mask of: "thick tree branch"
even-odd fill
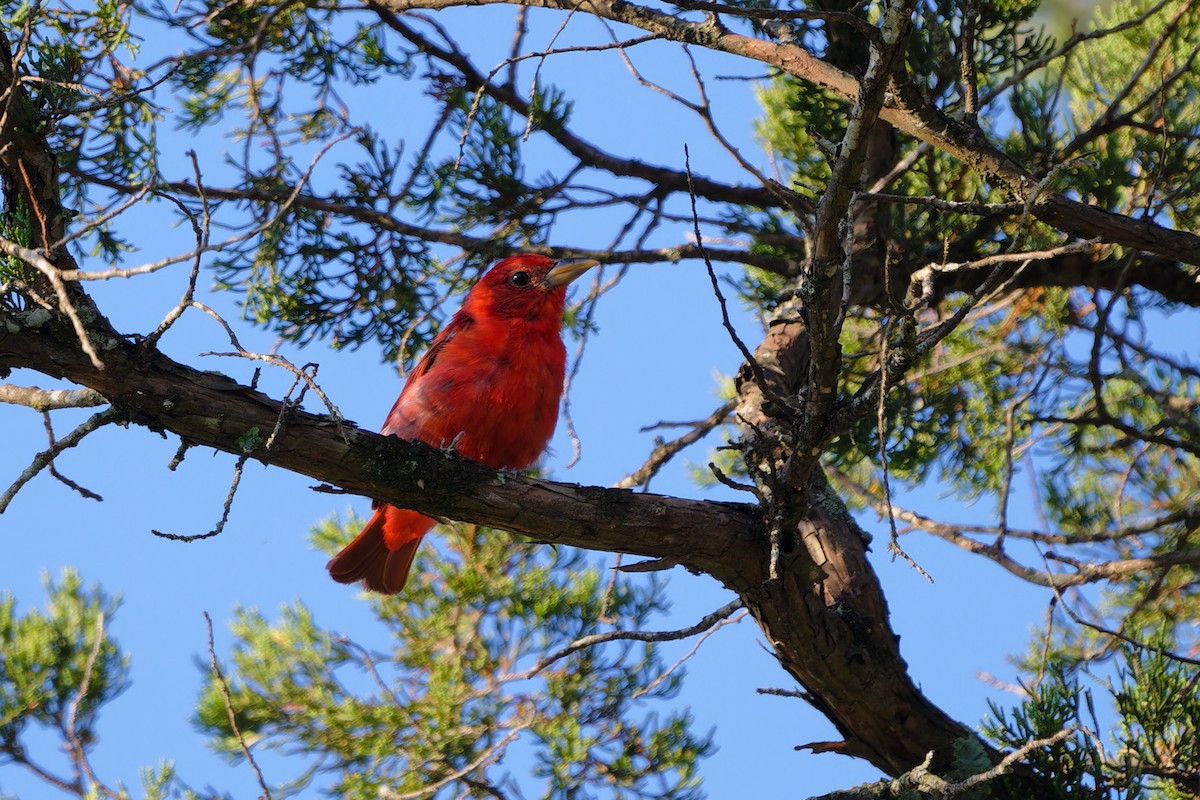
[[[855,98],[847,125],[817,210],[813,247],[801,288],[810,352],[805,392],[800,400],[803,410],[802,424],[795,439],[796,451],[789,460],[790,474],[783,479],[803,485],[816,465],[828,437],[826,418],[838,394],[838,383],[842,365],[840,340],[849,291],[849,260],[853,247],[844,247],[843,226],[850,208],[852,196],[859,189],[875,129],[893,73],[899,68],[907,44],[915,0],[896,1],[886,10],[880,42],[872,43],[868,66]]]
[[[56,322],[14,332],[0,311],[0,372],[13,368],[29,368],[88,387],[103,394],[123,416],[135,423],[176,434],[191,444],[204,445],[303,474],[345,490],[430,514],[522,533],[542,541],[655,557],[668,557],[730,583],[754,570],[754,541],[760,537],[755,509],[747,505],[686,500],[618,490],[550,483],[498,472],[423,444],[373,434],[328,417],[318,416],[284,405],[218,374],[191,369],[154,350],[144,352],[120,338],[105,337],[106,370],[97,370]],[[262,446],[282,415],[285,426],[268,451]]]
[[[426,513],[523,533],[537,541],[667,559],[710,574],[737,593],[767,633],[781,664],[811,692],[815,704],[845,734],[839,752],[863,757],[892,774],[903,774],[933,749],[940,764],[952,757],[952,743],[971,733],[927,700],[909,677],[887,622],[887,608],[877,578],[867,561],[863,537],[835,496],[820,482],[807,492],[812,501],[796,532],[799,546],[784,554],[780,582],[766,581],[767,543],[760,509],[746,504],[700,501],[535,480],[493,470],[424,444],[369,433],[342,422],[286,406],[225,377],[187,367],[152,349],[141,350],[115,334],[99,336],[107,368],[98,371],[80,350],[69,326],[61,317],[34,328],[20,328],[11,316],[0,312],[0,375],[11,368],[28,368],[84,385],[106,396],[124,419],[158,430],[170,431],[188,442],[251,457],[342,488]],[[283,414],[283,428],[268,450],[264,441]]]

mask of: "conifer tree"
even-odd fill
[[[299,757],[270,778],[280,795],[313,787],[350,796],[694,796],[710,740],[691,731],[683,711],[647,717],[630,696],[669,701],[677,680],[648,640],[621,638],[532,668],[582,637],[638,628],[671,592],[643,573],[606,583],[573,547],[648,557],[648,569],[681,565],[723,583],[759,625],[784,671],[841,737],[809,746],[866,760],[883,778],[837,797],[1196,797],[1200,792],[1197,566],[1200,562],[1200,364],[1195,343],[1170,333],[1194,328],[1200,288],[1200,12],[1192,0],[1116,0],[1087,25],[1053,37],[1025,0],[756,2],[577,0],[275,0],[4,5],[0,52],[0,379],[11,426],[80,407],[98,410],[42,454],[5,453],[16,480],[0,505],[97,429],[122,422],[248,459],[463,525],[446,531],[455,569],[426,562],[406,600],[373,601],[386,635],[375,643],[348,642],[314,609],[238,613],[235,646],[199,703],[200,726],[235,758],[270,748]],[[621,488],[582,487],[496,472],[427,446],[376,436],[343,420],[306,368],[240,347],[238,325],[257,325],[296,345],[368,348],[406,364],[435,336],[456,296],[495,259],[519,251],[599,259],[612,268],[565,322],[583,340],[595,330],[595,300],[641,265],[683,260],[708,273],[722,306],[742,301],[763,321],[761,341],[738,341],[745,362],[711,415],[632,462]],[[869,552],[906,559],[903,535],[937,537],[1045,592],[1049,609],[1023,655],[1020,703],[997,695],[987,720],[955,720],[926,696],[902,657]],[[95,712],[123,686],[124,651],[104,635],[112,599],[64,575],[45,614],[0,606],[3,655],[0,757],[77,796],[122,794],[85,768]],[[683,153],[671,164],[641,157],[637,133],[657,121],[617,117],[629,135],[614,148],[565,87],[583,70],[600,82],[610,52],[640,87],[700,120],[737,174]],[[238,355],[295,376],[297,389],[281,399],[171,358],[159,341],[181,316],[213,311],[195,298],[209,281],[241,302],[245,320],[221,320]],[[745,490],[741,504],[630,492],[713,430],[726,436],[706,480]],[[184,298],[151,330],[122,329],[91,284],[175,270]],[[757,152],[736,144],[711,86],[734,72],[761,103]],[[126,220],[148,204],[193,237],[181,255],[151,264],[135,259],[146,232]],[[30,762],[21,733],[33,724],[59,732],[74,760],[75,774],[60,777]],[[429,115],[381,126],[368,99],[405,90],[428,98]],[[968,520],[904,502],[904,490],[938,481],[969,507]],[[474,28],[503,21],[508,54],[497,67],[461,44]],[[221,141],[224,159],[170,160],[162,142],[179,135]],[[519,778],[495,762],[519,729],[538,766]],[[202,795],[161,766],[145,774],[145,796]],[[678,74],[641,71],[650,54],[670,51]],[[1037,508],[1036,526],[1010,522],[1017,498]],[[67,379],[70,391],[28,387],[43,377]],[[526,537],[519,549],[494,528]]]

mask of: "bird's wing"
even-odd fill
[[[424,407],[428,403],[421,386],[437,381],[437,373],[435,369],[439,356],[448,343],[475,325],[474,318],[460,310],[438,334],[410,374],[381,431],[385,434],[408,438],[422,438],[419,423],[422,415],[430,410]]]

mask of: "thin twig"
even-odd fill
[[[434,782],[416,790],[404,793],[397,793],[385,787],[380,787],[379,796],[385,800],[413,800],[433,794],[454,781],[464,779],[469,773],[498,761],[502,758],[508,746],[526,729],[531,727],[536,722],[533,718],[522,720],[511,726],[507,734],[498,742],[487,749],[474,761]]]
[[[313,390],[322,401],[336,425],[338,430],[344,441],[349,441],[347,432],[342,424],[346,419],[321,388],[314,380],[315,370],[310,374],[306,368],[298,367],[287,358],[274,354],[263,354],[241,350],[233,353],[211,352],[200,353],[202,356],[225,357],[238,357],[254,361],[261,361],[284,369],[296,376],[305,383],[307,388]],[[195,307],[202,307],[200,303],[192,302]],[[212,311],[203,306],[206,311]]]
[[[700,229],[696,205],[697,201],[692,179],[688,146],[684,144],[685,170],[688,182],[696,244],[705,265],[715,294],[718,300],[721,312],[723,326],[749,366],[756,382],[766,397],[775,399],[773,389],[766,379],[761,366],[753,354],[738,335],[731,322],[728,312],[726,300],[720,289],[718,278],[706,251]]]
[[[151,528],[152,535],[168,540],[189,543],[218,536],[222,532],[231,512],[231,507],[242,476],[244,465],[250,455],[241,455],[235,465],[232,481],[224,503],[222,515],[212,530],[206,533],[185,535],[185,534],[165,533]]]
[[[210,668],[217,682],[223,698],[229,724],[244,754],[251,766],[256,776],[262,792],[261,798],[271,800],[272,796],[261,771],[237,723],[230,688],[219,665],[215,651],[215,646],[212,621],[207,611],[202,612],[206,623],[208,638],[208,651],[210,658]]]
[[[166,194],[167,199],[174,203],[191,223],[196,242],[196,248],[192,262],[192,266],[182,298],[169,312],[157,328],[146,337],[142,344],[143,348],[148,349],[154,346],[182,315],[192,302],[201,266],[201,253],[208,243],[211,219],[210,210],[207,196],[204,190],[202,176],[195,151],[189,151],[196,179],[196,185],[201,201],[203,212],[202,223],[198,222],[189,208],[177,198]]]
[[[1135,639],[1120,631],[1110,629],[1098,623],[1085,619],[1073,609],[1063,596],[1059,586],[1051,586],[1059,605],[1071,620],[1098,633],[1126,643],[1139,650],[1147,650],[1157,653],[1175,661],[1193,666],[1200,666],[1200,659],[1189,657],[1165,648]]]
[[[68,712],[63,724],[63,732],[71,759],[79,773],[85,774],[91,784],[92,789],[113,800],[122,800],[123,795],[116,792],[99,780],[92,767],[85,751],[84,741],[77,731],[77,723],[79,708],[86,699],[94,676],[96,663],[102,650],[105,637],[105,615],[101,610],[97,615],[93,644],[85,663],[83,675],[78,688],[69,706]]]
[[[24,247],[0,236],[0,250],[32,266],[45,276],[51,285],[58,301],[58,310],[67,316],[71,323],[82,350],[97,370],[103,370],[104,366],[92,344],[88,333],[66,289],[62,272],[38,251]]]
[[[809,693],[803,691],[778,688],[758,688],[755,692],[761,695],[778,696],[805,700],[806,702],[811,701],[812,697]]]
[[[990,769],[971,776],[962,781],[948,784],[946,788],[947,793],[951,796],[964,793],[978,785],[992,780],[1009,772],[1014,765],[1025,758],[1034,751],[1043,748],[1050,747],[1080,731],[1078,727],[1067,727],[1052,735],[1044,738],[1031,740],[1021,747],[1005,756],[1000,762]]]
[[[883,496],[890,533],[888,548],[893,558],[899,557],[920,574],[930,583],[934,583],[932,576],[911,557],[900,545],[892,499],[887,441],[889,432],[887,424],[886,401],[889,388],[888,383],[888,370],[890,341],[893,324],[893,316],[889,315],[885,321],[881,334],[881,349],[879,361],[879,394],[877,410],[877,433],[882,473]],[[890,281],[891,266],[890,259],[885,258],[883,272],[885,289],[884,293],[890,303],[893,296]]]
[[[672,631],[649,632],[643,631],[615,631],[588,635],[572,642],[538,661],[533,667],[521,673],[502,677],[501,680],[528,680],[554,662],[583,649],[607,642],[624,640],[650,642],[672,641],[687,638],[703,632],[715,626],[743,607],[742,601],[738,599],[707,615],[694,625],[685,628]]]
[[[721,619],[700,635],[688,652],[682,656],[645,686],[641,687],[632,695],[633,700],[642,697],[653,691],[697,653],[702,644],[722,627],[729,624],[737,624],[750,613],[744,609],[739,614],[725,619]]]
[[[200,255],[210,252],[224,252],[232,245],[242,242],[274,227],[280,223],[296,202],[304,187],[322,159],[334,146],[355,135],[358,131],[349,131],[326,143],[315,155],[290,192],[282,198],[275,213],[258,225],[216,244],[206,243],[203,247],[195,248],[185,253],[167,257],[157,261],[130,268],[111,268],[106,270],[91,272],[80,270],[64,270],[60,272],[61,280],[82,281],[106,280],[118,277],[127,278],[157,272],[169,266],[186,261],[195,261]],[[0,238],[0,249],[8,250],[9,245],[19,247]],[[188,185],[192,191],[204,191]]]
[[[74,490],[86,499],[102,501],[102,496],[84,487],[63,475],[57,469],[55,463],[52,459],[48,466],[48,471],[50,475],[65,485]],[[42,411],[44,425],[51,448],[57,443],[49,412]]]
[[[659,440],[644,464],[632,473],[613,485],[613,488],[629,488],[646,485],[674,455],[703,438],[715,428],[725,422],[729,417],[736,405],[736,401],[731,400],[724,403],[705,419],[691,424],[691,430],[684,434],[670,441]]]
[[[52,252],[56,252],[72,241],[81,237],[90,231],[102,226],[110,220],[120,215],[144,198],[152,190],[148,184],[139,188],[123,202],[96,217],[92,218],[53,244],[48,250]]]
[[[260,361],[282,368],[303,380],[308,388],[314,391],[323,403],[336,425],[340,436],[347,442],[349,435],[342,424],[346,419],[315,381],[315,370],[310,374],[306,368],[298,367],[288,359],[277,354],[261,354],[248,351],[243,348],[231,327],[217,312],[200,302],[193,300],[190,305],[206,313],[222,326],[236,352],[231,353],[211,352],[200,353],[202,356],[225,357],[238,357],[254,361]],[[311,364],[305,366],[316,366]]]
[[[21,488],[41,471],[49,466],[57,456],[67,449],[76,446],[89,434],[109,423],[116,421],[119,417],[118,412],[110,407],[95,414],[46,450],[37,454],[31,463],[0,497],[0,513],[3,513]]]

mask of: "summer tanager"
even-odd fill
[[[556,426],[567,355],[560,335],[567,285],[598,262],[591,259],[559,261],[540,255],[524,254],[503,259],[491,268],[468,293],[460,309],[435,338],[409,377],[380,432],[454,449],[465,456],[497,469],[522,469],[533,463],[544,450]],[[362,580],[368,589],[391,595],[402,591],[421,540],[436,521],[417,512],[375,501],[373,515],[358,536],[326,565],[334,580],[345,584]]]

